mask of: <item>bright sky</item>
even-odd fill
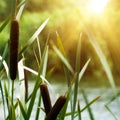
[[[96,14],[100,14],[102,11],[103,13],[103,11],[105,8],[108,2],[108,0],[90,0],[90,1],[87,6],[88,8],[86,9],[91,10],[89,11]]]
[[[80,10],[82,10],[84,12],[88,11],[87,12],[94,15],[95,14],[101,14],[104,10],[110,0],[78,0]]]

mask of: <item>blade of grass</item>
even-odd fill
[[[36,120],[40,119],[39,118],[40,110],[39,106],[40,108],[41,102],[41,94],[39,94],[38,101],[37,109],[35,119]]]
[[[20,94],[20,101],[21,99],[22,103],[25,103],[25,86],[24,88],[25,85],[24,76],[25,78],[24,73],[24,68],[22,67],[24,63],[23,64],[23,59],[21,59],[18,64],[18,74],[20,86],[20,91],[22,91]]]
[[[65,67],[67,66],[62,66],[64,67],[65,77],[69,88],[70,84],[70,74],[67,68]]]
[[[94,118],[91,108],[88,106],[88,112],[91,120],[94,120]],[[87,97],[83,89],[82,90],[82,94],[84,98],[86,104],[88,105],[89,104]]]
[[[78,99],[78,109],[77,107],[78,111],[78,119],[81,120],[82,120],[81,116],[80,105],[80,101]]]
[[[22,66],[24,69],[28,71],[37,76],[39,75],[37,74],[40,74],[36,71],[26,66]],[[44,81],[45,82],[49,85],[50,85],[46,78],[42,75],[38,76]]]
[[[15,119],[15,110],[14,106],[12,102],[12,100],[9,94],[9,92],[7,88],[5,81],[4,83],[4,88],[6,101],[8,110],[8,118],[12,120],[13,119]]]
[[[53,49],[58,56],[65,65],[73,75],[74,71],[71,66],[67,60],[63,55],[57,48],[54,44],[53,47]]]
[[[4,86],[5,96],[7,106],[8,114],[10,114],[10,107],[8,102],[8,98],[9,96],[8,91],[6,86],[6,82],[4,82]]]
[[[79,82],[81,79],[86,69],[87,69],[87,67],[90,61],[90,58],[83,67],[79,74],[77,73],[76,78],[75,78],[75,83],[73,84],[74,85],[74,89],[73,90],[71,89],[71,96],[72,96],[72,93],[73,93],[73,100],[72,100],[72,97],[71,97],[71,100],[70,101],[71,101],[71,110],[72,110],[71,118],[73,120],[74,119],[74,114],[75,114],[76,104],[77,103],[78,85],[79,85]],[[73,91],[73,92],[72,92]]]
[[[86,70],[89,64],[90,60],[89,58],[88,60],[83,67],[79,74],[79,79],[78,77],[79,81],[79,83]]]
[[[37,54],[34,48],[33,49],[33,50],[35,58],[38,68],[39,68],[40,64],[40,62],[39,62]]]
[[[8,78],[9,73],[8,66],[5,60],[3,60],[3,59],[0,55],[0,60],[1,60],[3,65],[5,69],[5,71],[7,75]]]
[[[119,120],[117,118],[110,108],[109,108],[106,104],[105,107],[111,114],[114,118],[115,120]]]
[[[54,65],[46,74],[46,78],[50,78],[52,75],[55,69]]]
[[[80,60],[81,48],[81,40],[82,34],[80,34],[80,37],[78,41],[76,53],[76,62],[75,71],[78,72],[80,71]]]
[[[41,32],[44,28],[48,22],[49,18],[47,19],[43,22],[43,23],[36,31],[28,41],[27,43],[19,53],[20,58],[22,54],[28,47],[29,46],[33,43]]]
[[[64,120],[65,118],[66,112],[68,107],[69,99],[69,95],[71,94],[68,93],[65,105],[64,106],[60,112],[57,118],[57,120]]]
[[[38,89],[41,82],[42,82],[42,78],[41,80],[40,75],[45,75],[47,65],[48,53],[48,47],[46,47],[46,49],[44,51],[41,61],[39,72],[37,77],[36,82],[34,86],[34,88],[31,96],[30,103],[29,104],[27,113],[28,119],[29,120],[33,107],[36,95]]]
[[[77,72],[75,79],[74,87],[73,94],[73,102],[72,100],[73,103],[72,108],[72,112],[71,119],[74,120],[74,116],[76,107],[77,98],[78,90],[79,81],[78,77],[79,79],[78,74]]]
[[[18,9],[27,2],[25,1],[27,0],[22,0],[18,5],[17,7]]]
[[[0,33],[1,33],[9,22],[10,20],[10,16],[8,16],[8,17],[3,23],[0,27]]]
[[[25,106],[23,106],[21,101],[18,99],[17,99],[21,112],[25,120],[28,120],[27,115],[26,108],[23,107]]]
[[[99,96],[97,97],[92,100],[84,107],[79,111],[82,112],[88,108],[89,107],[101,97]],[[70,116],[71,114],[71,112],[69,112],[65,114],[67,115],[65,116]],[[75,117],[79,116],[78,115],[78,111],[74,112],[76,113]]]
[[[41,60],[41,49],[39,39],[37,36],[37,42],[39,55],[39,60]]]
[[[0,76],[0,88],[2,99],[3,104],[4,116],[4,120],[6,117],[6,113],[5,102],[3,90],[2,83],[1,82],[2,78]]]
[[[24,2],[21,4],[20,4],[19,8],[20,7],[16,17],[17,20],[19,21],[23,11],[25,6],[25,2]]]
[[[98,56],[101,63],[102,64],[108,78],[110,84],[113,89],[113,90],[115,93],[116,94],[115,88],[116,88],[115,82],[114,81],[113,76],[108,63],[104,54],[102,51],[102,50],[97,42],[92,34],[88,28],[86,30],[86,34],[88,35],[90,42],[94,48]]]
[[[24,72],[25,74],[24,69],[22,66],[24,65],[24,58],[23,58],[19,61],[18,66],[18,72],[19,82],[20,86],[19,84],[19,90],[23,92],[20,92],[19,102],[20,100],[22,104],[25,109],[27,108],[26,104],[24,103],[26,103],[25,99],[26,101],[25,97],[26,93],[25,89],[26,91],[25,86],[25,76]],[[24,119],[23,118],[22,112],[19,113],[20,119],[20,120]]]
[[[109,100],[106,105],[108,105],[112,102],[118,97],[120,96],[120,92],[119,92]]]
[[[65,52],[62,42],[62,41],[57,31],[56,32],[57,40],[57,44],[59,49],[64,56],[66,55]]]
[[[0,56],[0,69],[2,69],[3,64],[5,68],[6,68],[5,65],[6,67],[5,63],[6,64],[4,60],[6,57],[8,53],[8,43],[6,43],[2,56]],[[8,69],[6,69],[6,70],[7,70]],[[7,71],[6,72],[7,74]]]
[[[87,108],[91,106],[89,105],[91,105],[95,102],[101,97],[99,96],[95,98],[93,100],[87,104],[87,106],[85,106],[85,107],[81,109],[81,113],[82,112]]]

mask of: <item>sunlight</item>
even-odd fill
[[[90,2],[88,4],[88,8],[89,12],[93,13],[98,14],[102,13],[106,6],[108,2],[108,0],[90,0]]]

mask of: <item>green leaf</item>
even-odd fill
[[[119,120],[117,118],[110,108],[109,108],[106,104],[105,107],[111,114],[114,118],[115,120]]]
[[[42,82],[42,80],[40,76],[41,75],[45,75],[46,71],[47,64],[48,54],[48,47],[46,47],[43,54],[41,61],[39,72],[35,83],[33,91],[31,97],[30,102],[28,108],[27,115],[29,120],[32,111],[36,96],[37,91],[41,82]]]
[[[66,112],[68,107],[69,99],[69,95],[68,93],[66,102],[59,114],[57,118],[57,120],[64,120],[65,118]]]
[[[23,11],[25,6],[25,2],[24,2],[21,4],[20,4],[19,8],[20,7],[16,17],[18,21],[19,21]]]
[[[86,30],[86,34],[88,35],[90,42],[94,48],[96,52],[103,67],[105,71],[108,78],[110,84],[113,89],[113,90],[115,93],[116,95],[116,91],[115,90],[116,86],[114,81],[113,76],[108,63],[106,58],[102,50],[97,42],[92,34],[88,28]]]
[[[76,53],[76,64],[75,68],[76,72],[79,72],[80,70],[80,61],[81,49],[81,38],[82,34],[80,34],[80,39],[78,41]]]
[[[40,110],[39,106],[40,108],[41,102],[41,94],[39,94],[38,101],[37,109],[36,114],[35,120],[38,120],[39,118]]]
[[[59,49],[62,53],[65,57],[65,51],[63,46],[62,41],[58,33],[59,32],[56,32],[57,38],[57,44]]]
[[[27,43],[19,53],[20,58],[22,54],[28,47],[29,46],[33,43],[41,32],[44,28],[48,22],[49,18],[47,19],[43,22],[43,23],[36,31],[28,41]]]
[[[7,105],[8,112],[10,115],[10,107],[8,101],[9,95],[6,85],[5,81],[4,84],[5,97]]]
[[[6,26],[8,24],[10,20],[10,15],[3,23],[0,27],[0,34]]]
[[[65,65],[73,75],[74,71],[71,66],[67,60],[63,55],[57,48],[54,44],[53,47],[53,49],[58,56]]]
[[[18,9],[27,2],[25,1],[27,0],[22,0],[18,5],[17,7]]]
[[[78,119],[81,120],[82,120],[81,116],[80,105],[80,101],[78,101]]]
[[[27,115],[26,109],[24,107],[19,99],[17,99],[21,112],[25,120],[28,120]]]
[[[79,84],[78,74],[77,72],[75,79],[74,88],[73,95],[73,99],[72,112],[72,117],[71,115],[72,119],[73,120],[74,120],[74,116],[75,112],[77,99],[78,91],[78,84],[79,86],[78,82]]]
[[[90,117],[90,120],[94,120],[94,117],[91,109],[88,105],[89,103],[86,95],[83,89],[82,88],[82,92],[86,105],[87,103],[88,108],[88,112]]]
[[[0,80],[0,88],[2,99],[3,106],[4,114],[4,120],[6,118],[6,114],[5,101],[3,91],[2,83],[1,82],[1,77]]]
[[[82,112],[87,108],[91,106],[89,105],[91,105],[95,102],[101,97],[99,96],[95,98],[90,102],[83,108],[82,107],[81,112]]]
[[[64,68],[65,76],[68,86],[69,87],[71,83],[70,82],[70,74],[67,68],[66,67],[65,65]]]
[[[95,98],[91,101],[84,107],[79,111],[82,112],[88,108],[89,107],[101,97],[99,96]],[[65,116],[69,116],[73,113],[69,112],[65,114],[67,115]],[[78,116],[78,111],[74,112],[76,113],[75,117]]]
[[[0,56],[0,68],[1,70],[4,64],[5,69],[6,69],[6,73],[8,73],[7,66],[6,68],[7,65],[7,64],[4,60],[8,54],[8,43],[6,43],[2,56]],[[6,64],[6,65],[5,66],[5,64]]]
[[[83,67],[79,74],[79,79],[78,77],[79,81],[79,83],[81,79],[87,68],[90,61],[90,59],[88,59],[88,60]]]

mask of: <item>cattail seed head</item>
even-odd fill
[[[48,115],[47,115],[45,120],[56,120],[57,116],[63,107],[66,101],[66,97],[64,96],[60,96],[55,103]]]
[[[17,18],[13,18],[13,20],[11,22],[10,37],[10,77],[12,80],[16,79],[17,70],[18,66],[18,51],[19,37],[19,24],[17,20],[15,19]]]
[[[49,113],[52,107],[49,93],[47,85],[45,83],[41,83],[40,86],[41,94],[43,101],[44,106],[46,115]]]

